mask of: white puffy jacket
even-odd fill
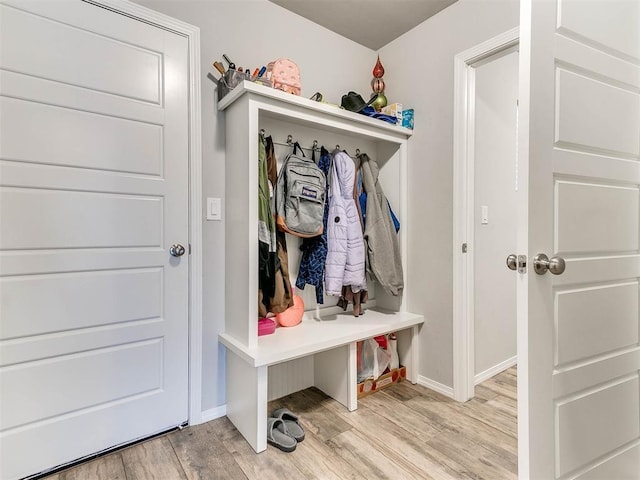
[[[344,285],[351,285],[354,293],[366,288],[365,269],[365,250],[362,229],[358,211],[353,196],[356,171],[353,160],[344,152],[337,152],[333,157],[329,198],[329,212],[327,226],[328,254],[326,260],[325,281],[326,293],[330,295],[339,296]]]

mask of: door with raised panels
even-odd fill
[[[640,479],[640,346],[639,342],[640,212],[640,3],[636,0],[574,0],[530,1],[522,2],[520,128],[521,191],[519,252],[528,254],[527,274],[518,276],[519,340],[519,464],[521,478],[550,479]],[[567,261],[564,273],[559,262],[534,261],[538,254]]]
[[[188,254],[177,256],[181,251],[174,243],[188,247],[188,45],[185,37],[82,1],[31,2],[4,0],[0,1],[0,391],[0,478],[11,479],[39,472],[101,450],[176,426],[188,419]]]

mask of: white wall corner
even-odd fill
[[[225,403],[223,405],[202,411],[200,414],[200,423],[205,423],[225,416],[227,412],[227,407]]]

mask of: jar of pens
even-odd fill
[[[263,85],[273,87],[272,81],[264,76],[266,69],[265,65],[257,68],[251,73],[250,69],[241,67],[237,68],[235,64],[228,58],[226,54],[222,56],[229,66],[226,70],[221,62],[215,61],[212,66],[222,75],[217,81],[218,102],[234,88],[245,80],[254,82]]]

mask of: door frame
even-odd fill
[[[189,295],[188,318],[189,322],[188,368],[189,372],[188,387],[188,423],[192,425],[202,423],[202,191],[201,178],[202,164],[201,139],[200,28],[126,0],[81,0],[87,3],[118,13],[185,37],[188,41],[188,88],[189,108],[188,147],[189,181],[188,191],[189,199],[189,284],[188,289]]]
[[[475,65],[483,60],[510,49],[519,44],[519,27],[516,27],[456,55],[454,61],[454,127],[453,158],[453,253],[453,396],[456,401],[464,402],[473,398],[475,389],[474,300],[474,188],[475,98]],[[466,254],[462,247],[466,244]]]

